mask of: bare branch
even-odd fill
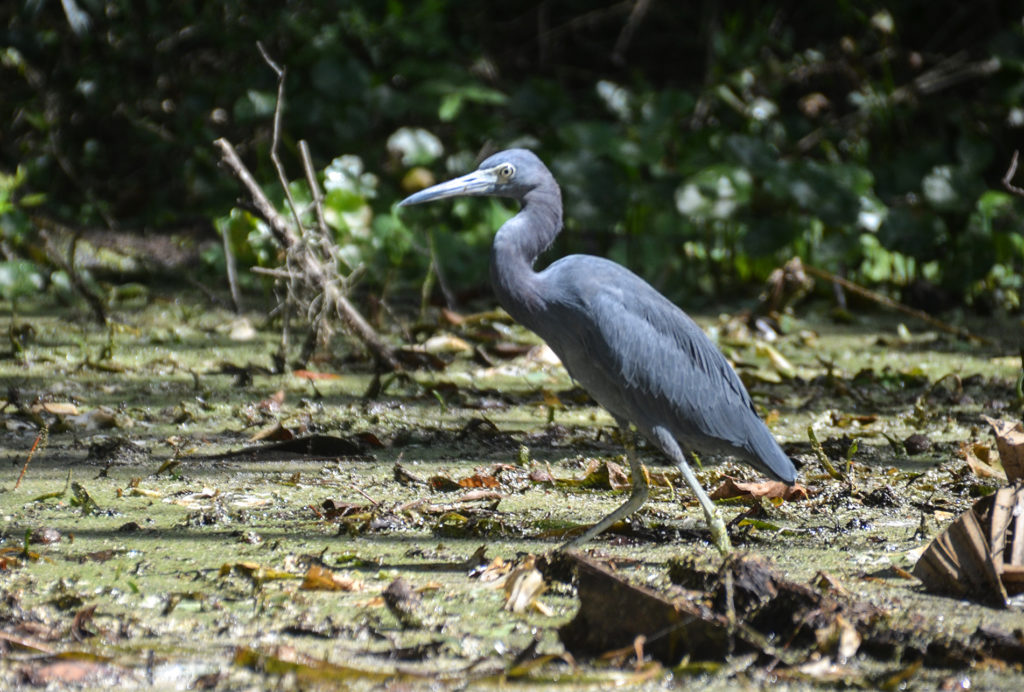
[[[328,230],[324,216],[323,209],[323,193],[319,185],[312,162],[308,143],[304,140],[299,140],[299,148],[307,183],[311,191],[314,208],[320,233],[324,236],[328,236]]]
[[[262,44],[257,43],[259,50],[265,62],[278,76],[277,102],[274,109],[273,135],[270,155],[276,169],[278,180],[286,195],[292,218],[291,222],[277,210],[267,198],[230,143],[222,138],[215,141],[222,153],[223,160],[247,189],[257,212],[267,221],[275,238],[284,250],[284,267],[273,269],[253,268],[254,272],[272,276],[284,286],[286,291],[282,303],[286,321],[282,338],[282,345],[287,343],[288,318],[292,306],[304,306],[310,325],[310,334],[303,357],[307,359],[313,344],[328,339],[333,330],[331,324],[339,317],[350,333],[361,340],[380,364],[392,371],[401,369],[394,350],[386,344],[347,298],[348,282],[353,276],[345,277],[339,273],[339,257],[324,216],[322,191],[318,183],[308,146],[303,140],[299,144],[306,178],[315,208],[318,231],[303,225],[302,216],[291,194],[287,176],[278,154],[284,96],[285,70],[272,59]]]
[[[1002,180],[1004,187],[1010,192],[1020,197],[1024,197],[1024,189],[1013,184],[1012,181],[1016,173],[1019,159],[1019,150],[1015,150],[1008,169]]]
[[[284,192],[294,219],[296,227],[301,234],[302,224],[299,212],[290,190],[285,170],[279,156],[280,129],[284,100],[284,90],[286,71],[277,64],[269,55],[261,42],[257,42],[257,46],[266,63],[278,75],[278,86],[273,121],[272,145],[270,151],[270,156],[277,172],[279,182]]]
[[[272,59],[261,41],[257,41],[256,44],[261,55],[265,61],[277,75],[279,79],[283,79],[284,75],[284,70]]]
[[[248,192],[257,211],[267,222],[272,232],[282,247],[287,248],[298,243],[298,237],[286,219],[279,214],[277,210],[265,195],[255,179],[241,160],[231,143],[225,138],[216,139],[214,144],[220,148],[222,153],[222,159],[244,186]]]
[[[636,0],[631,10],[627,21],[617,39],[612,55],[612,62],[617,65],[621,65],[625,64],[625,60],[624,56],[632,40],[634,34],[650,8],[650,0]]]

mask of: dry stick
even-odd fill
[[[1004,187],[1009,191],[1017,196],[1024,197],[1024,188],[1021,188],[1012,184],[1012,182],[1017,170],[1019,155],[1019,150],[1015,150],[1014,152],[1008,169],[1002,180]]]
[[[344,258],[340,253],[334,253],[332,248],[331,235],[326,222],[323,210],[324,195],[318,181],[312,161],[310,150],[306,140],[299,140],[299,149],[306,179],[311,192],[319,233],[319,246],[324,257],[332,257],[336,255],[336,259],[344,264],[346,268],[350,273],[348,279],[352,280],[354,269]]]
[[[250,269],[252,273],[264,275],[276,278],[277,279],[287,280],[293,278],[292,274],[289,270],[283,269],[279,269],[268,267],[263,267],[255,266]]]
[[[42,441],[42,447],[46,446],[48,439],[48,426],[44,423],[42,428],[35,440],[28,454],[25,462],[17,480],[12,489],[17,490],[26,474],[27,469],[37,450],[41,448],[40,444]]]
[[[845,289],[870,300],[923,321],[941,330],[969,340],[985,344],[992,344],[991,339],[975,335],[966,329],[955,326],[933,317],[925,312],[912,308],[861,286],[844,278],[809,265],[804,265],[804,270],[808,273],[841,286]]]
[[[261,42],[257,41],[257,47],[268,66],[278,75],[278,86],[273,121],[272,142],[270,152],[270,156],[278,175],[279,182],[283,189],[296,225],[296,228],[300,233],[303,227],[297,207],[292,196],[285,171],[278,154],[281,117],[284,99],[284,87],[286,71],[282,68],[269,56]]]
[[[237,270],[235,258],[230,241],[229,224],[224,223],[222,229],[222,236],[225,258],[226,269],[233,311],[236,315],[242,313],[242,304],[237,279]]]
[[[624,55],[630,44],[634,34],[647,13],[651,4],[650,0],[637,0],[634,4],[626,23],[619,35],[613,50],[612,57],[613,63],[620,65],[624,64]]]
[[[299,148],[307,183],[311,191],[319,231],[324,237],[328,237],[329,234],[323,211],[323,194],[318,182],[312,162],[310,150],[306,140],[299,140]]]
[[[303,227],[298,209],[290,192],[286,175],[277,152],[280,136],[281,109],[283,104],[285,71],[272,60],[259,41],[257,45],[265,61],[278,76],[278,91],[275,109],[271,157],[275,165],[280,183],[285,192],[294,221],[294,227],[279,213],[266,197],[229,142],[222,137],[214,142],[221,150],[224,161],[246,187],[258,212],[267,222],[276,238],[288,254],[290,263],[292,255],[298,264],[297,274],[289,274],[289,280],[301,277],[320,294],[314,301],[327,310],[333,310],[345,323],[351,332],[363,341],[378,361],[392,370],[401,369],[394,352],[378,335],[351,303],[342,289],[340,277],[325,264],[336,261],[332,252],[325,251],[326,258],[315,257],[312,248],[302,236]],[[314,317],[312,333],[319,334],[324,325]]]
[[[280,245],[285,248],[289,248],[297,244],[299,240],[288,223],[279,213],[262,191],[259,185],[248,170],[229,141],[223,138],[215,140],[214,144],[220,148],[224,163],[228,166],[250,194],[253,205],[256,211],[268,224],[271,231]]]
[[[335,284],[324,280],[323,271],[311,257],[303,256],[302,271],[306,272],[311,282],[320,288],[329,304],[336,306],[338,314],[352,332],[365,343],[376,358],[393,370],[401,369],[392,348],[382,341],[379,336]],[[272,232],[283,247],[290,250],[301,242],[297,234],[267,198],[258,184],[241,160],[233,146],[224,137],[213,142],[221,151],[224,162],[247,189],[256,209],[267,222]]]

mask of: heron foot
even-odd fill
[[[711,532],[712,543],[723,557],[728,556],[732,551],[732,547],[726,526],[716,507],[712,512],[705,516]]]

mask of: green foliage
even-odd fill
[[[0,171],[0,248],[14,248],[26,245],[32,236],[33,230],[26,210],[39,205],[45,201],[43,194],[21,194],[19,190],[26,181],[26,168],[20,165],[12,176]],[[45,271],[33,260],[12,257],[6,260],[0,260],[0,297],[6,300],[13,300],[35,294],[44,289],[46,282]]]
[[[36,264],[26,260],[11,260],[0,262],[0,294],[6,301],[35,294],[42,290],[45,284],[44,277]]]
[[[333,160],[320,174],[319,181],[324,191],[323,214],[327,228],[338,251],[338,259],[347,274],[372,268],[371,274],[381,276],[401,264],[414,245],[410,230],[394,215],[375,215],[370,203],[377,196],[378,178],[365,170],[362,160],[355,155],[343,155]],[[247,211],[235,208],[226,215],[215,219],[215,226],[222,235],[226,234],[236,259],[247,265],[274,266],[280,262],[281,250],[265,222]],[[289,191],[299,211],[299,218],[305,228],[315,228],[317,222],[309,188],[304,178],[289,182]],[[268,187],[268,196],[277,201],[279,213],[288,220],[294,218],[291,209],[287,207],[280,190]],[[223,252],[218,248],[205,260],[218,270],[223,260]]]
[[[1015,307],[1024,260],[1020,232],[1024,203],[998,189],[1015,140],[1024,124],[1024,31],[1010,3],[980,14],[952,0],[930,4],[927,14],[908,1],[868,9],[855,3],[820,5],[793,2],[651,3],[626,41],[627,6],[598,11],[582,0],[467,5],[450,0],[326,3],[300,2],[262,7],[237,2],[178,5],[101,0],[81,4],[90,21],[72,25],[59,3],[15,2],[0,14],[6,42],[0,48],[0,117],[10,125],[0,143],[0,169],[16,170],[29,193],[45,193],[46,212],[82,224],[170,225],[197,216],[216,219],[245,263],[265,265],[280,260],[266,228],[244,211],[231,211],[237,183],[217,167],[210,141],[222,135],[241,145],[251,167],[279,204],[268,153],[277,82],[254,48],[258,39],[288,71],[281,154],[297,178],[296,140],[309,140],[327,189],[326,212],[346,264],[368,268],[365,281],[418,280],[427,268],[430,233],[451,283],[462,288],[484,282],[489,236],[509,211],[504,203],[474,201],[420,212],[412,231],[391,210],[394,201],[424,183],[466,171],[485,153],[509,146],[530,146],[547,161],[563,186],[567,228],[556,251],[587,251],[625,261],[670,294],[717,291],[759,278],[793,254],[858,281],[900,287],[925,278],[966,300]],[[0,194],[0,220],[5,236],[27,232],[27,223]],[[22,193],[20,206],[40,200]]]

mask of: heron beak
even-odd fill
[[[436,200],[460,196],[481,196],[492,194],[497,184],[497,173],[493,168],[484,170],[478,170],[454,179],[438,184],[415,193],[400,202],[398,206],[406,206],[424,203]]]

